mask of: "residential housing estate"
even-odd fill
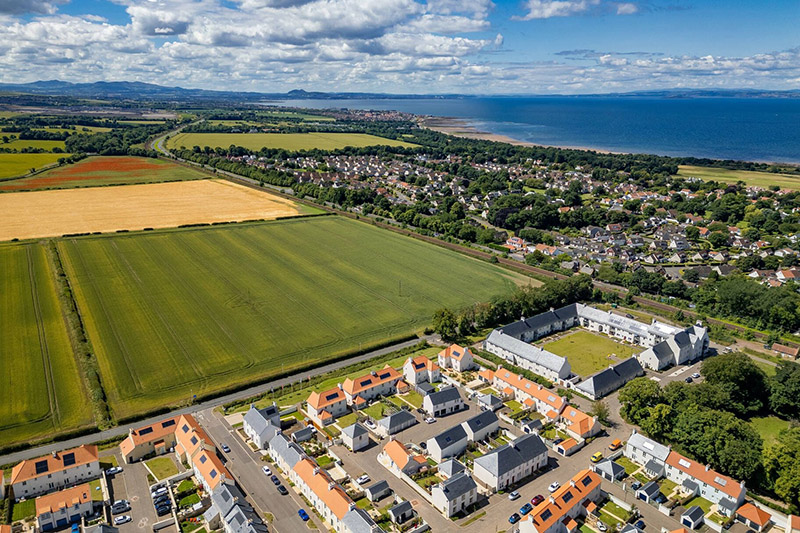
[[[57,492],[36,498],[35,504],[37,525],[40,531],[49,531],[53,529],[65,527],[70,524],[80,523],[81,519],[92,514],[93,506],[91,488],[88,482],[80,485]]]
[[[552,493],[549,498],[537,506],[525,517],[521,521],[519,527],[519,533],[567,533],[577,530],[578,526],[576,518],[587,515],[587,509],[593,507],[589,504],[597,504],[602,497],[601,482],[600,477],[590,470],[581,470],[569,482]]]
[[[29,460],[24,460],[13,467],[9,481],[15,500],[26,499],[87,482],[100,477],[101,473],[97,445],[82,445],[78,447]]]
[[[509,485],[513,484],[529,476],[534,472],[546,466],[548,461],[547,448],[538,435],[530,434],[519,437],[510,443],[499,447],[475,459],[473,473],[475,479],[484,489],[494,492],[505,489]]]

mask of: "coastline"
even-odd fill
[[[419,116],[419,126],[445,134],[470,139],[507,143],[515,146],[530,147],[541,147],[588,151],[604,154],[619,154],[626,153],[581,146],[552,145],[535,143],[523,141],[504,135],[481,130],[475,127],[469,120],[460,118],[431,116]]]

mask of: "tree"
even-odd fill
[[[715,248],[720,248],[726,246],[728,241],[728,236],[721,232],[712,232],[708,237],[709,243]]]
[[[779,362],[777,371],[775,375],[771,380],[771,393],[769,399],[769,403],[772,410],[777,414],[784,417],[795,419],[800,418],[800,364],[787,361]]]
[[[717,386],[727,394],[729,399],[728,410],[742,416],[752,415],[762,410],[766,405],[769,392],[768,382],[765,373],[746,355],[740,352],[732,352],[727,354],[722,354],[707,360],[703,363],[701,370],[706,382]]]
[[[446,308],[444,308],[435,312],[433,316],[433,321],[432,325],[435,332],[439,334],[445,340],[454,340],[457,336],[457,329],[458,325],[455,316],[452,311]]]
[[[648,409],[648,416],[641,423],[642,430],[648,435],[654,439],[658,440],[662,440],[671,433],[672,423],[674,417],[672,409],[668,404],[659,404]]]
[[[791,427],[780,433],[775,444],[768,448],[764,455],[764,466],[767,482],[778,497],[789,504],[796,514],[800,510],[800,463],[797,459],[800,455],[800,427]]]
[[[691,241],[696,242],[699,240],[700,232],[699,228],[692,226],[688,226],[685,231],[686,237]]]
[[[649,408],[654,407],[661,402],[662,396],[662,392],[658,384],[646,377],[639,377],[626,384],[620,391],[619,398],[621,405],[620,413],[623,418],[630,423],[640,425],[642,420],[646,419],[650,415]]]
[[[592,408],[590,412],[591,415],[597,417],[600,422],[604,424],[608,424],[609,422],[610,410],[606,402],[598,400],[593,403]]]

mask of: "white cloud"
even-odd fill
[[[0,3],[0,14],[19,15],[31,13],[40,14],[50,14],[55,12],[58,4],[66,3],[67,0],[2,0]]]
[[[639,9],[637,5],[633,3],[626,2],[616,4],[616,11],[618,15],[629,15],[633,14],[638,13]]]
[[[599,0],[526,0],[523,5],[526,12],[523,16],[511,17],[516,20],[523,20],[546,19],[556,17],[564,17],[594,13],[609,13],[614,12],[618,15],[628,15],[637,13],[639,9],[637,4],[630,2],[608,2],[604,4]]]

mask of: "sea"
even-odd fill
[[[458,118],[478,130],[506,136],[516,140],[542,145],[596,149],[605,151],[767,162],[800,163],[800,99],[707,97],[699,98],[623,97],[466,97],[460,98],[380,99],[307,99],[274,101],[269,104],[321,109],[336,108],[394,110],[416,114]]]

